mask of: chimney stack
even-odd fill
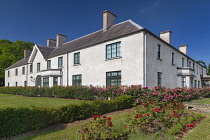
[[[30,50],[24,50],[24,59],[25,59],[30,56],[31,52]]]
[[[106,30],[110,27],[115,24],[115,19],[117,16],[111,12],[107,10],[102,13],[103,15],[103,29]]]
[[[187,55],[187,49],[188,45],[183,45],[179,46],[179,51],[181,51],[183,53]]]
[[[171,42],[171,33],[173,33],[169,30],[161,32],[160,33],[160,38],[170,44]]]
[[[55,47],[56,45],[56,40],[52,38],[45,39],[47,40],[47,47]]]
[[[56,47],[58,47],[62,44],[66,42],[66,36],[63,34],[57,34],[56,37]]]

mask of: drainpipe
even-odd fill
[[[144,83],[143,84],[145,88],[147,85],[147,50],[146,52],[147,46],[146,48],[147,42],[147,37],[146,39],[147,29],[144,33],[143,46],[144,44]]]
[[[69,80],[68,76],[69,74],[69,68],[68,63],[69,65],[69,59],[68,61],[69,57],[69,52],[67,52],[67,86],[69,86],[69,82],[68,84]]]

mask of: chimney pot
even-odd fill
[[[58,47],[64,43],[66,42],[66,36],[63,34],[57,34],[56,37],[56,47]]]
[[[47,47],[55,47],[56,45],[56,40],[52,38],[45,39],[47,40]]]
[[[111,12],[107,10],[102,13],[103,15],[103,29],[106,30],[110,27],[115,24],[115,19],[117,16]]]
[[[188,45],[183,45],[179,46],[179,51],[181,51],[183,53],[187,55],[187,49]]]
[[[160,33],[160,38],[170,44],[171,42],[171,33],[173,33],[169,30],[161,32]]]

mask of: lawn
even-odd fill
[[[7,94],[1,94],[0,92],[0,108],[5,108],[9,107],[13,108],[22,107],[34,107],[32,106],[42,107],[57,108],[64,105],[75,104],[77,104],[82,102],[84,102],[80,100],[62,99],[57,98],[39,97],[28,97],[15,95]]]
[[[206,104],[210,104],[210,98],[203,98],[199,99],[190,101],[192,103],[199,103]]]

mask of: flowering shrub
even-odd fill
[[[126,128],[128,132],[133,132],[131,133],[138,132],[151,132],[164,131],[170,134],[176,134],[186,127],[194,127],[193,122],[201,117],[201,115],[190,112],[190,113],[184,110],[184,108],[185,108],[181,102],[171,100],[170,102],[165,102],[159,103],[155,101],[147,100],[147,102],[141,102],[139,106],[135,109],[134,113],[127,120],[127,124],[123,127]],[[188,125],[187,126],[188,123],[192,123]]]
[[[81,130],[78,132],[82,135],[82,139],[84,140],[91,139],[97,140],[108,139],[113,139],[117,138],[121,136],[122,135],[118,133],[114,130],[113,129],[113,125],[110,117],[102,116],[102,117],[99,115],[94,115],[92,121],[87,123],[83,125],[82,130]]]

